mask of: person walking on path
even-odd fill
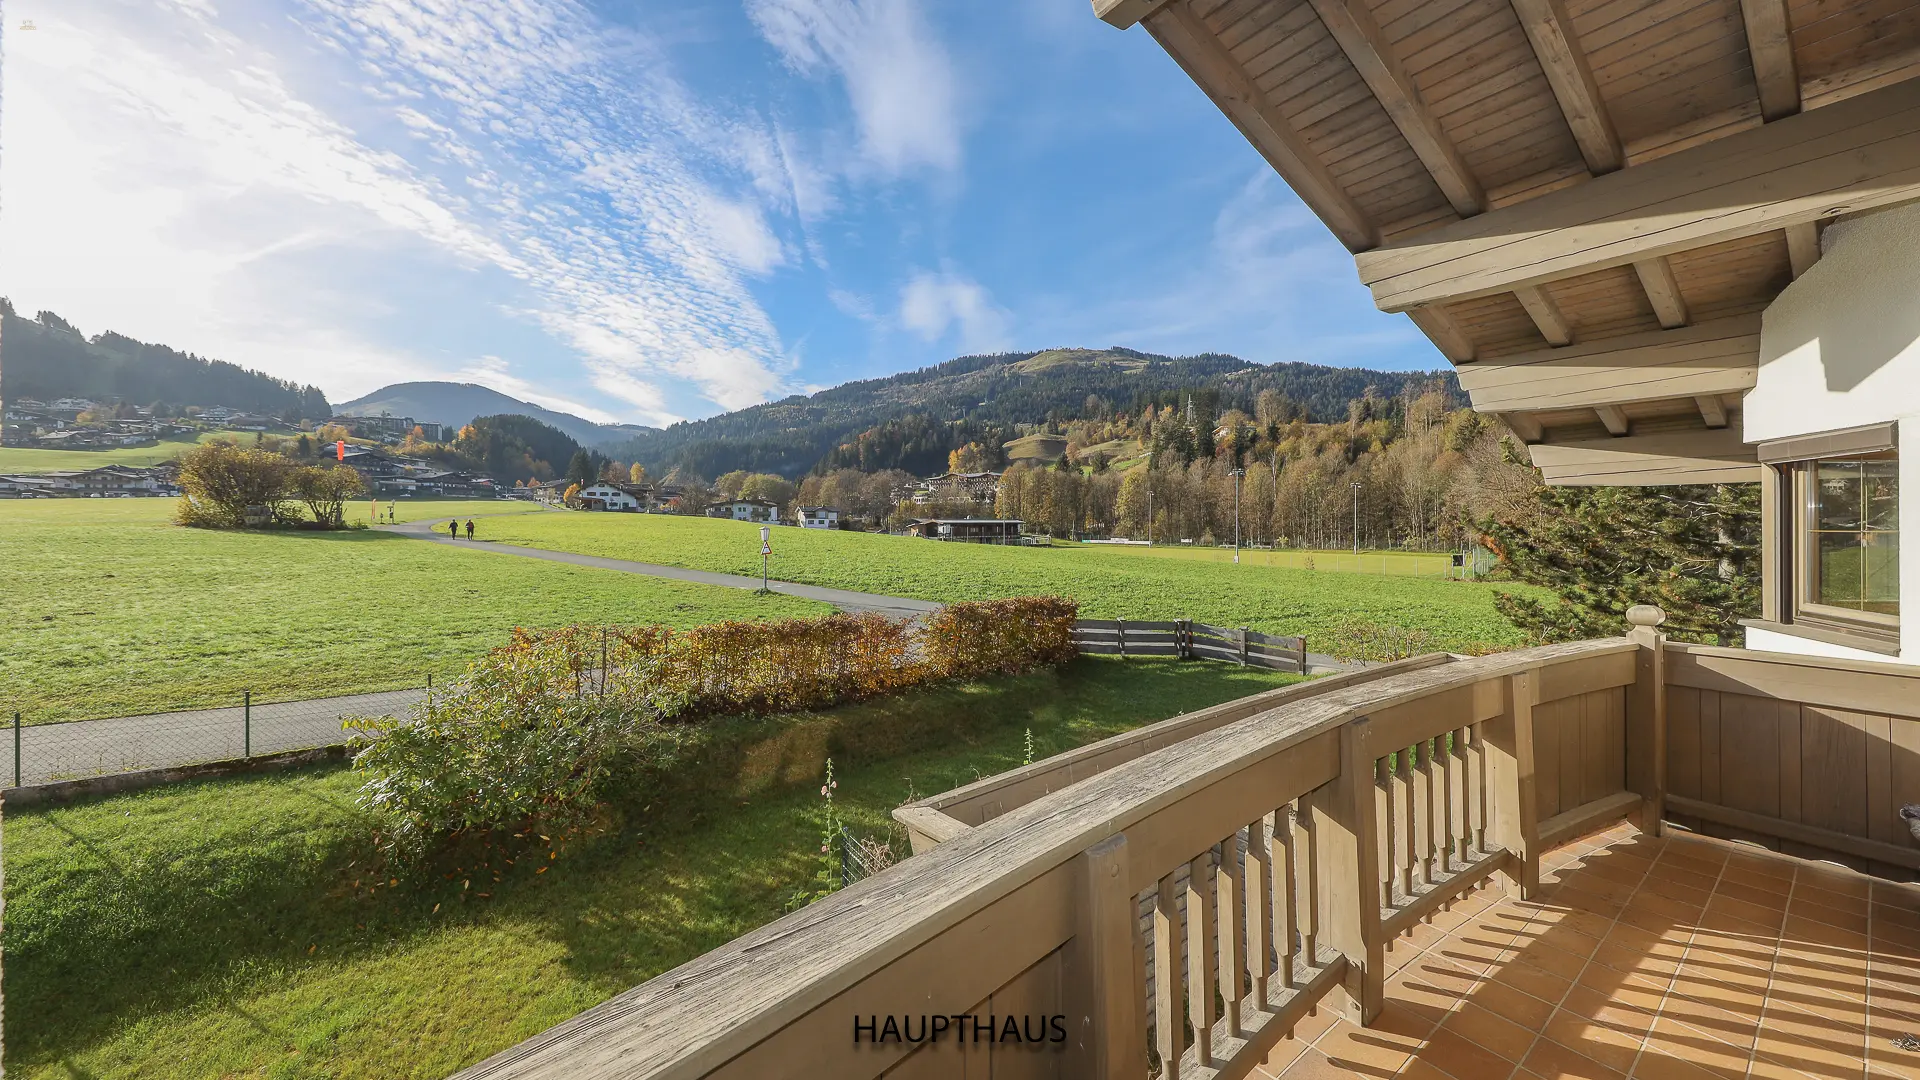
[[[466,537],[470,541],[474,538],[475,526],[473,521],[470,517],[465,523]]]
[[[450,520],[448,524],[450,538],[458,539],[458,530],[459,524],[457,520]]]

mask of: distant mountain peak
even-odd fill
[[[389,385],[362,397],[336,406],[335,415],[376,416],[386,413],[458,428],[485,415],[522,415],[538,420],[569,435],[583,446],[598,447],[656,430],[638,425],[597,423],[572,414],[549,409],[474,383],[443,381],[417,381]]]

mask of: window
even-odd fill
[[[1796,554],[1794,580],[1795,621],[1891,635],[1897,634],[1899,609],[1898,461],[1892,453],[1843,458],[1821,458],[1793,465]]]

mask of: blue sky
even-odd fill
[[[467,380],[597,419],[662,424],[980,351],[1116,344],[1170,354],[1227,351],[1248,359],[1427,369],[1443,361],[1403,317],[1374,312],[1346,254],[1143,30],[1114,31],[1073,0],[8,0],[0,78],[0,286],[23,310],[54,309],[89,333],[109,328],[320,385],[337,402],[407,378]]]

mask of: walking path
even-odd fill
[[[403,711],[425,696],[424,688],[286,702],[152,714],[22,727],[17,770],[21,783],[30,784],[143,769],[167,767],[343,742],[341,719],[353,715],[386,715]],[[380,526],[381,530],[441,545],[479,547],[490,552],[731,588],[759,589],[759,578],[475,540],[455,539],[434,531],[445,519]],[[942,605],[929,601],[771,580],[767,586],[774,592],[819,601],[848,612],[876,612],[895,618],[913,618],[935,611]],[[1309,653],[1309,666],[1316,674],[1350,667],[1330,656]],[[0,742],[0,762],[15,764],[10,748]],[[14,769],[0,775],[0,786],[13,783]]]

